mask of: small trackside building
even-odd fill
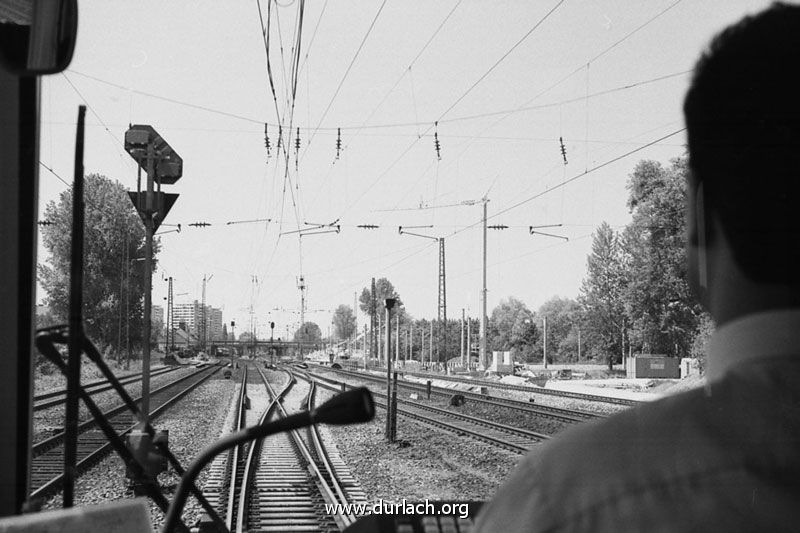
[[[680,359],[663,355],[640,354],[626,358],[626,377],[631,378],[660,378],[675,379],[680,378]]]

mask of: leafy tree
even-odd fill
[[[672,160],[670,167],[666,168],[654,161],[639,161],[629,179],[628,186],[630,195],[628,205],[633,217],[624,232],[621,244],[627,257],[628,283],[623,293],[625,308],[631,327],[631,340],[638,351],[686,357],[690,352],[698,323],[700,310],[688,286],[686,267],[685,187],[688,170],[686,157]]]
[[[159,341],[163,338],[164,322],[160,319],[152,319],[151,322],[151,340],[150,338],[151,345],[157,345]]]
[[[513,350],[516,357],[530,362],[535,356],[535,347],[539,334],[536,322],[536,317],[522,301],[509,297],[492,310],[488,323],[487,334],[487,352],[494,350]]]
[[[396,298],[395,310],[402,305],[402,301],[399,296],[392,283],[387,278],[380,278],[376,280],[376,306],[375,311],[383,317],[385,314],[385,309],[384,300],[387,298]],[[372,302],[371,287],[365,287],[362,292],[359,298],[359,307],[368,317],[372,311]]]
[[[692,343],[691,356],[698,359],[701,372],[704,372],[706,367],[706,358],[708,346],[708,342],[715,329],[715,324],[710,314],[703,311],[698,320],[698,325],[697,332]]]
[[[547,347],[548,361],[576,361],[578,357],[577,330],[580,325],[581,316],[579,303],[572,299],[555,296],[544,303],[538,311],[539,322],[541,325],[543,317],[547,317]],[[537,353],[542,353],[543,336],[540,336],[537,346]]]
[[[627,272],[619,235],[604,221],[594,233],[592,251],[587,260],[587,277],[583,280],[579,302],[584,311],[584,323],[586,330],[587,344],[592,355],[606,359],[609,369],[613,368],[613,354],[623,354],[627,323],[623,295],[627,282]]]
[[[144,227],[123,186],[119,182],[98,174],[86,175],[84,194],[86,208],[85,212],[83,301],[86,334],[103,349],[107,346],[118,343],[118,324],[130,323],[131,343],[141,343],[142,335],[144,284],[143,262],[135,260],[144,257]],[[42,242],[49,254],[47,264],[38,265],[38,278],[47,294],[45,303],[57,317],[68,317],[69,304],[72,203],[72,190],[67,190],[61,193],[57,202],[51,200],[45,208],[44,219],[53,223],[41,228]],[[159,249],[157,240],[153,247],[154,260]]]
[[[320,328],[315,322],[305,322],[305,324],[299,328],[294,334],[294,341],[298,342],[319,343],[322,339],[322,333]]]
[[[356,329],[356,319],[352,308],[344,304],[338,306],[333,315],[334,333],[335,337],[339,339],[350,339]]]

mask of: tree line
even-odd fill
[[[487,318],[487,351],[512,350],[516,361],[540,362],[546,352],[548,362],[571,362],[590,359],[603,361],[610,366],[630,354],[640,353],[703,358],[706,342],[714,327],[709,315],[703,311],[689,289],[686,276],[685,190],[688,165],[686,157],[673,158],[667,166],[652,160],[639,161],[629,176],[627,206],[633,219],[622,228],[616,229],[604,221],[594,232],[591,252],[587,258],[587,270],[576,299],[553,296],[534,311],[518,298],[503,299]],[[402,300],[388,278],[376,280],[376,304],[373,305],[371,286],[362,290],[358,306],[367,317],[373,312],[384,317],[383,299],[396,297],[399,307],[401,357],[410,353],[415,360],[430,352],[431,321],[411,318],[402,306]],[[433,322],[434,341],[433,361],[456,357],[461,353],[461,319],[449,319],[446,326]],[[340,339],[352,338],[355,322],[352,306],[340,305],[334,314],[335,335]],[[472,355],[477,355],[478,319],[471,319]]]
[[[687,163],[685,156],[671,160],[667,166],[646,159],[636,164],[627,181],[627,205],[632,217],[628,224],[617,230],[604,221],[594,233],[585,276],[576,299],[554,296],[533,311],[514,296],[503,299],[487,318],[487,351],[512,350],[517,361],[540,362],[545,351],[550,362],[570,362],[592,358],[611,364],[632,353],[663,354],[678,357],[703,357],[706,342],[715,325],[691,295],[686,279],[685,248],[686,233],[684,212]],[[121,184],[104,176],[91,174],[86,177],[86,218],[84,308],[86,333],[107,353],[119,353],[141,344],[144,276],[143,267],[144,229]],[[462,340],[461,318],[449,319],[446,324],[410,316],[402,305],[402,298],[388,278],[376,279],[374,301],[372,286],[363,288],[358,302],[362,316],[384,316],[384,299],[391,297],[397,300],[396,314],[399,318],[401,355],[437,361],[460,356]],[[49,253],[48,264],[39,264],[38,278],[47,295],[45,301],[52,315],[39,317],[40,325],[47,325],[68,316],[71,209],[71,190],[67,190],[46,206],[41,230],[42,242]],[[354,338],[356,324],[355,309],[343,303],[333,314],[334,338],[341,340]],[[321,341],[321,329],[310,321],[294,334],[295,340]],[[473,356],[478,352],[478,319],[474,317],[464,329],[470,331]],[[153,255],[160,250],[156,240]]]

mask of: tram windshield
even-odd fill
[[[519,2],[318,2],[266,0],[233,4],[1,1],[0,8],[3,137],[4,183],[14,184],[4,204],[3,234],[11,252],[3,285],[18,285],[2,313],[18,317],[5,325],[9,353],[25,354],[3,367],[20,423],[19,444],[0,451],[20,466],[4,484],[17,487],[2,516],[141,501],[142,521],[157,529],[170,524],[168,505],[184,487],[186,504],[169,528],[214,526],[255,531],[298,523],[325,530],[386,530],[390,520],[467,532],[485,511],[484,532],[500,525],[509,508],[487,503],[500,496],[526,510],[541,486],[523,495],[521,476],[556,475],[536,462],[537,451],[574,436],[553,460],[599,463],[581,473],[564,466],[557,491],[582,497],[612,470],[650,475],[645,462],[715,452],[665,431],[652,451],[623,458],[641,435],[621,421],[620,434],[590,432],[645,409],[680,401],[726,374],[708,358],[716,327],[759,312],[796,307],[789,299],[730,315],[710,295],[735,289],[714,278],[715,264],[743,254],[727,228],[724,207],[708,207],[720,193],[698,162],[685,117],[706,105],[696,63],[720,30],[771,6],[762,0],[627,3]],[[376,404],[372,421],[291,431],[215,455],[189,484],[182,474],[205,449],[249,426],[265,427],[296,413],[311,413],[336,393],[365,386]],[[117,433],[120,445],[87,460],[88,430],[105,442]],[[575,508],[542,497],[543,505],[566,521]],[[315,496],[285,495],[316,470],[322,479],[302,488]],[[791,330],[794,318],[785,313],[774,318],[775,332]],[[704,241],[706,235],[725,235],[726,253]],[[751,345],[727,335],[726,348],[737,353]],[[86,427],[97,417],[109,420],[109,429]],[[621,453],[599,452],[605,441]],[[764,240],[780,249],[783,236]],[[115,422],[117,406],[130,418]],[[764,432],[780,422],[766,417]]]

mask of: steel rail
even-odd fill
[[[535,405],[523,401],[499,397],[492,397],[488,398],[484,395],[469,391],[449,389],[432,385],[430,393],[442,396],[451,396],[455,394],[460,394],[477,402],[498,407],[510,408],[516,410],[569,422],[582,422],[590,419],[603,418],[607,415],[584,411],[543,405],[539,404]],[[356,378],[385,383],[385,377],[342,369],[330,369],[326,367],[319,367],[333,372]],[[426,385],[417,382],[397,381],[400,387],[424,392],[427,390]],[[326,379],[324,375],[319,378]]]
[[[598,395],[553,389],[547,389],[540,387],[492,382],[492,381],[441,375],[428,373],[411,372],[406,374],[413,376],[429,379],[434,379],[467,383],[493,388],[511,390],[521,391],[529,393],[563,397],[589,401],[631,406],[647,403],[646,401],[634,400],[609,396]]]
[[[517,385],[477,379],[422,372],[402,372],[401,370],[400,374],[413,376],[432,380],[436,380],[458,382],[491,388],[520,391],[528,393],[571,398],[589,401],[615,404],[619,405],[634,406],[649,402],[645,401],[582,393],[524,385]],[[331,368],[324,365],[314,365],[323,368]],[[380,368],[375,368],[375,370],[380,370]]]
[[[402,415],[456,434],[465,435],[502,447],[521,453],[529,451],[535,443],[552,438],[547,435],[492,422],[487,420],[468,416],[430,406],[426,406],[398,399],[398,413]],[[462,424],[454,424],[438,418],[434,418],[415,411],[415,409],[426,411],[448,418],[460,420]],[[484,430],[478,431],[475,426],[492,430],[502,434],[517,438],[516,442],[490,434]],[[385,394],[372,390],[377,405],[385,409],[387,405],[377,397],[385,398]],[[338,391],[342,389],[333,385],[324,383],[317,383],[322,387]],[[346,387],[353,387],[342,383]]]
[[[234,447],[231,451],[229,455],[228,469],[230,478],[230,485],[225,522],[229,531],[233,531],[237,492],[235,489],[237,479],[239,472],[240,453],[244,452],[245,443]],[[236,432],[242,429],[246,426],[246,413],[247,391],[248,365],[243,364],[242,377],[239,393],[237,400],[236,415],[232,431]]]
[[[38,411],[62,404],[66,402],[66,390],[57,390],[50,392],[41,394],[34,397],[35,404],[33,410]],[[83,388],[92,395],[114,389],[108,380],[99,380],[83,385]],[[141,381],[141,373],[125,375],[118,380],[120,384],[125,385]],[[173,372],[181,367],[164,367],[151,372],[151,377],[154,377]],[[59,396],[63,396],[63,398],[56,398]]]
[[[38,442],[33,444],[32,449],[32,456],[35,458],[58,444],[64,437],[64,432],[62,431]],[[207,371],[209,367],[205,367],[182,377],[163,386],[151,391],[151,394],[156,394],[190,379]],[[121,404],[103,413],[103,415],[108,419],[128,410],[127,405]],[[91,418],[79,424],[78,428],[79,432],[85,431],[96,426],[95,420]],[[141,402],[141,397],[133,399],[137,403]]]
[[[300,454],[307,465],[307,469],[312,474],[313,478],[317,481],[314,485],[326,503],[335,507],[338,503],[336,493],[331,488],[317,465],[311,452],[297,430],[293,430],[289,432],[292,442],[297,450]],[[354,522],[355,518],[353,515],[333,513],[325,516],[328,518],[332,518],[338,527],[343,530]],[[287,416],[286,410],[281,403],[278,403],[278,416]],[[267,387],[271,395],[275,395],[271,388],[267,383]],[[294,380],[295,379],[292,371],[288,371]]]
[[[349,502],[342,485],[343,484],[338,474],[334,468],[327,450],[324,445],[322,438],[316,425],[311,425],[308,429],[317,457],[322,464],[330,479],[342,509],[345,509]],[[307,398],[306,409],[310,411],[313,410],[316,392],[316,382],[310,380],[310,390]],[[350,512],[346,515],[351,524],[358,518]]]
[[[246,531],[245,517],[247,516],[247,508],[249,503],[252,486],[251,485],[257,466],[256,464],[260,456],[262,444],[264,439],[258,439],[250,443],[247,456],[245,460],[244,465],[241,484],[239,490],[237,520],[236,518],[235,531],[241,533]],[[260,425],[265,423],[275,411],[284,397],[290,390],[293,386],[295,382],[291,375],[286,385],[279,393],[275,394],[269,404],[260,417],[258,423]],[[257,366],[256,368],[268,392],[270,388],[266,377]],[[229,527],[230,531],[234,531],[233,527]],[[233,486],[231,492],[234,493]]]
[[[151,397],[157,401],[156,395],[163,393],[192,377],[200,375],[199,379],[173,396],[168,398],[158,407],[152,411],[152,419],[156,418],[202,384],[219,371],[221,367],[207,367],[199,371],[182,378],[151,392]],[[84,454],[82,459],[77,462],[76,468],[79,475],[85,472],[111,450],[112,446],[103,435],[101,439],[90,439],[88,445],[92,450]],[[58,490],[63,480],[63,472],[52,477],[31,491],[30,498],[41,498]],[[55,460],[60,461],[61,454],[51,454],[49,450],[36,457],[32,466],[31,485],[34,485],[34,476],[37,466],[41,469],[48,471],[54,471],[48,467],[49,461],[45,455],[56,455]],[[132,424],[128,421],[123,421],[126,425],[122,428],[117,429],[120,435],[124,435],[137,426],[138,422]],[[120,414],[119,407],[103,414],[108,418]],[[81,424],[84,433],[89,425],[94,424],[94,419]],[[111,421],[113,425],[120,423]],[[104,442],[100,446],[96,446],[100,442]],[[60,437],[57,435],[52,438]]]

